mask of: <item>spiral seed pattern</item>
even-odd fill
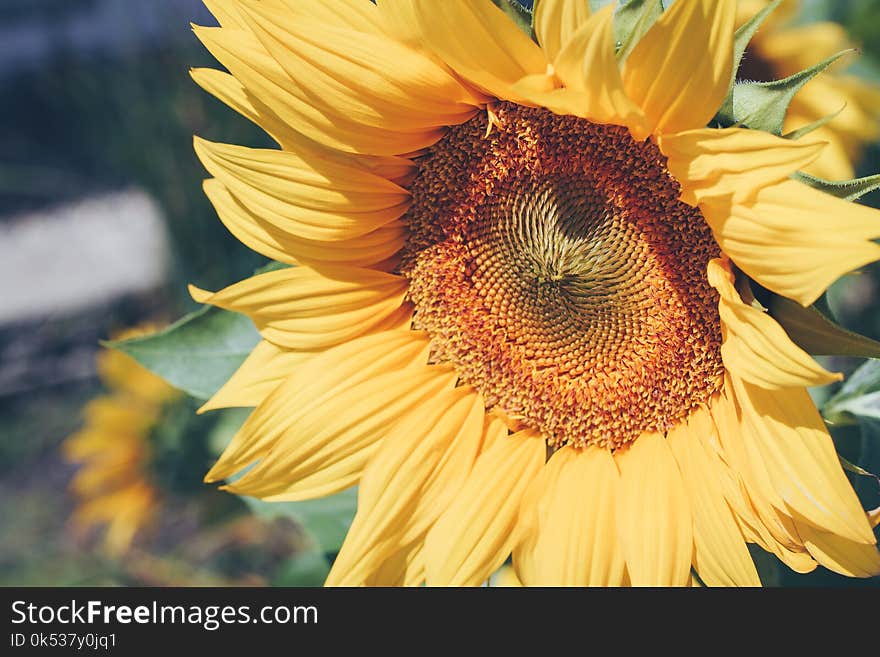
[[[720,252],[700,212],[678,200],[680,187],[666,170],[663,156],[652,142],[636,143],[625,129],[511,104],[500,104],[493,110],[498,120],[488,133],[485,114],[454,128],[424,157],[410,189],[414,200],[407,217],[411,233],[399,269],[409,279],[416,326],[432,335],[432,359],[455,364],[463,380],[481,391],[489,404],[544,434],[551,445],[622,447],[646,431],[663,431],[678,423],[719,389],[723,375],[718,297],[706,280],[706,264]]]

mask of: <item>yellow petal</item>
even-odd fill
[[[736,0],[690,0],[675,3],[664,12],[638,43],[624,64],[623,79],[627,93],[643,110],[647,118],[645,127],[633,133],[640,140],[653,133],[671,133],[704,127],[716,113],[727,93],[733,67],[733,42]]]
[[[843,274],[880,258],[880,247],[869,240],[880,237],[880,213],[871,208],[839,199],[792,180],[760,189],[752,203],[734,204],[718,199],[708,199],[701,205],[701,209],[723,251],[747,274],[768,289],[795,300],[806,306],[814,302],[826,288]]]
[[[255,251],[277,261],[292,264],[300,262],[318,267],[328,264],[340,264],[359,267],[365,267],[386,261],[401,249],[405,241],[405,226],[399,221],[394,221],[363,235],[346,239],[329,241],[304,239],[291,227],[289,222],[279,222],[277,216],[272,214],[262,216],[253,213],[216,178],[204,182],[204,190],[224,224],[237,239]]]
[[[308,352],[300,352],[283,349],[262,339],[226,383],[199,409],[200,413],[221,408],[238,407],[256,407],[279,385],[294,372],[297,367],[315,354]]]
[[[246,22],[240,13],[237,5],[234,0],[203,0],[205,5],[211,13],[224,28],[246,29]]]
[[[587,20],[591,14],[588,0],[538,0],[534,10],[534,30],[548,61],[554,61],[557,55],[568,42],[572,36]]]
[[[401,330],[382,332],[356,339],[312,357],[295,370],[268,396],[250,416],[206,477],[209,482],[225,478],[246,467],[261,457],[282,438],[294,430],[296,420],[314,406],[318,406],[354,386],[367,383],[372,379],[412,367],[424,365],[427,359],[427,340],[424,334]]]
[[[294,501],[326,496],[343,490],[357,483],[366,465],[375,453],[392,424],[408,413],[416,411],[446,388],[452,388],[457,376],[445,368],[433,366],[402,370],[382,375],[338,393],[319,407],[309,403],[310,412],[287,413],[296,417],[296,423],[274,431],[275,443],[256,465],[240,478],[226,487],[230,491],[273,501]]]
[[[706,449],[705,443],[708,436],[716,430],[706,409],[699,409],[691,414],[688,419],[670,430],[667,440],[680,469],[691,503],[694,519],[694,552],[693,565],[702,580],[709,586],[760,586],[760,580],[734,516],[725,498],[721,483],[717,477],[716,456]]]
[[[634,586],[688,586],[694,548],[693,533],[693,519],[687,492],[676,462],[666,441],[660,434],[649,432],[640,436],[627,448],[614,454],[620,470],[620,483],[618,490],[616,510],[617,528],[629,575]]]
[[[805,389],[795,388],[768,391],[735,377],[731,377],[734,392],[747,428],[743,435],[750,442],[767,469],[772,483],[788,507],[801,515],[815,527],[860,543],[874,543],[874,537],[860,504],[840,465],[833,444],[820,415]]]
[[[509,429],[505,420],[497,413],[496,409],[486,416],[483,440],[481,446],[481,453],[489,450],[495,442],[507,438],[509,434]]]
[[[195,34],[215,57],[233,74],[250,95],[257,98],[286,124],[317,144],[344,152],[378,155],[397,155],[415,152],[432,144],[443,134],[440,130],[406,132],[390,127],[372,127],[348,118],[337,112],[328,113],[326,108],[316,104],[310,90],[296,79],[290,76],[266,50],[262,43],[250,31],[221,28],[194,27]]]
[[[330,26],[347,28],[369,33],[382,34],[388,31],[375,4],[371,2],[364,2],[360,0],[320,0],[316,2],[311,2],[304,6],[300,0],[273,0],[279,9],[283,8],[288,15],[282,18],[286,23],[295,21],[305,14]],[[270,5],[266,0],[259,0],[263,4]],[[240,4],[242,0],[234,0]],[[248,5],[253,6],[254,2]]]
[[[279,145],[288,150],[304,139],[288,126],[273,112],[258,100],[248,95],[242,84],[231,75],[222,71],[208,68],[197,68],[190,71],[192,78],[198,85],[224,103],[265,130]]]
[[[753,425],[743,419],[741,411],[733,396],[732,387],[729,375],[725,380],[724,388],[711,409],[713,420],[716,426],[719,439],[723,446],[723,456],[735,481],[727,477],[722,480],[726,499],[734,510],[742,531],[749,539],[775,555],[793,570],[801,573],[810,572],[816,568],[816,563],[805,549],[788,507],[774,487],[767,469],[750,434],[754,429]]]
[[[405,212],[409,203],[408,192],[385,178],[366,172],[360,167],[312,157],[307,160],[292,153],[277,150],[257,149],[215,143],[195,139],[195,150],[207,170],[227,188],[245,208],[275,226],[287,225],[291,233],[303,239],[324,240],[337,240],[357,237],[392,222]]]
[[[716,129],[705,128],[659,137],[658,143],[663,153],[668,157],[667,166],[670,172],[682,184],[682,200],[694,206],[707,197],[731,197],[735,203],[750,200],[756,191],[770,184],[781,182],[816,159],[823,150],[824,142],[784,139],[765,132],[738,128]]]
[[[557,113],[579,116],[595,122],[628,125],[639,125],[643,118],[639,109],[626,95],[618,67],[614,49],[613,22],[613,6],[608,6],[591,16],[571,38],[555,59],[555,74],[565,85],[565,89],[552,89],[552,83],[547,81],[541,86],[539,75],[521,79],[514,87],[515,91],[531,102],[541,105]]]
[[[527,531],[534,535],[523,543],[523,549],[515,548],[513,557],[517,570],[525,575],[522,582],[528,586],[620,586],[624,580],[625,563],[617,536],[615,514],[618,479],[617,468],[609,451],[595,447],[580,450],[564,447],[555,452],[533,485],[537,494],[528,494],[522,510],[522,515],[535,514]]]
[[[872,577],[880,575],[880,552],[875,544],[867,544],[848,540],[836,534],[815,529],[809,522],[797,523],[805,543],[805,546],[812,556],[823,566],[837,573],[851,577]]]
[[[448,499],[464,478],[473,463],[482,433],[484,401],[468,385],[445,391],[421,405],[417,412],[411,412],[393,426],[364,470],[359,487],[357,513],[327,580],[327,585],[357,586],[365,584],[384,561],[395,556],[402,546],[423,536],[441,510],[437,505],[445,508]],[[455,443],[465,443],[471,445],[470,454],[456,454]]]
[[[481,99],[476,97],[443,67],[416,51],[385,36],[358,30],[316,18],[309,9],[301,5],[295,9],[274,9],[265,3],[245,1],[243,11],[257,37],[282,68],[306,90],[313,105],[329,116],[338,116],[370,127],[410,133],[424,132],[424,141],[419,148],[430,146],[439,138],[438,128],[461,123],[473,116]]]
[[[321,146],[297,132],[257,98],[253,94],[249,94],[242,84],[231,75],[218,70],[206,68],[197,68],[190,71],[193,80],[204,89],[235,110],[261,127],[285,150],[307,157],[310,161],[330,159],[349,166],[357,165],[374,174],[396,182],[410,176],[415,166],[409,159],[393,156],[378,156],[341,153]]]
[[[401,312],[409,312],[408,308],[402,305],[407,287],[406,280],[398,276],[374,270],[336,266],[323,268],[318,272],[308,267],[291,267],[253,276],[213,294],[190,286],[194,300],[248,315],[254,322],[263,337],[279,346],[295,350],[312,350],[326,348],[395,322]]]
[[[385,3],[383,9],[391,14],[398,13],[415,25],[414,31],[420,43],[440,57],[447,65],[467,80],[500,99],[517,101],[518,97],[511,90],[512,85],[522,77],[545,72],[548,63],[541,49],[500,10],[487,0],[445,0],[440,11],[435,2],[428,0],[395,0]]]
[[[545,442],[539,434],[526,430],[494,442],[490,448],[481,454],[468,478],[452,502],[430,530],[425,540],[424,554],[427,584],[437,586],[479,586],[504,563],[512,548],[512,538],[522,497],[529,484],[543,467],[546,454]]]
[[[723,342],[721,352],[725,366],[732,374],[764,388],[773,389],[784,387],[805,387],[822,385],[842,380],[842,375],[830,373],[819,365],[812,357],[791,341],[782,327],[765,312],[744,303],[735,288],[733,275],[728,264],[719,259],[714,259],[709,262],[707,271],[709,283],[720,293],[719,310],[722,326]]]

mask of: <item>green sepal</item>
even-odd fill
[[[621,62],[626,59],[643,36],[654,24],[664,10],[663,0],[630,0],[617,9],[614,16],[614,36],[617,58]]]
[[[103,341],[104,346],[116,349],[132,357],[140,364],[164,379],[173,386],[198,399],[208,399],[229,379],[260,340],[260,336],[250,319],[243,315],[212,307],[205,307],[187,315],[162,331],[152,335],[120,341]]]
[[[782,0],[774,0],[735,31],[734,39],[734,57],[731,78],[728,92],[718,116],[728,117],[729,124],[733,124],[734,109],[733,92],[736,81],[736,77],[745,52],[752,38],[768,16],[781,4]]]
[[[815,355],[832,355],[875,358],[880,358],[880,342],[846,329],[837,324],[815,304],[805,308],[798,303],[779,295],[773,294],[765,303],[770,314],[784,329],[793,342],[809,353]]]
[[[493,4],[500,9],[527,35],[531,38],[535,40],[535,35],[533,27],[533,12],[525,7],[516,0],[492,0]]]
[[[849,49],[840,52],[805,70],[783,79],[770,82],[756,82],[746,81],[734,83],[731,93],[732,101],[729,105],[723,106],[721,111],[715,116],[715,121],[722,126],[741,125],[752,129],[761,130],[778,136],[782,136],[783,122],[789,106],[795,94],[807,83],[844,55],[856,51]]]
[[[880,419],[880,360],[869,360],[853,372],[842,385],[838,392],[823,405],[823,415],[830,424],[850,424],[854,423],[853,416],[858,417]]]
[[[829,181],[800,172],[796,172],[792,177],[816,189],[847,201],[853,201],[870,192],[880,188],[880,174],[844,181]]]
[[[840,109],[825,116],[815,121],[783,135],[784,138],[792,140],[797,140],[803,137],[826,124],[835,118],[844,110],[846,105],[844,104]]]

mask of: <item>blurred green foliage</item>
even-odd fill
[[[61,57],[35,75],[23,74],[5,83],[0,98],[0,143],[5,144],[0,159],[0,211],[20,210],[74,198],[86,193],[136,184],[155,196],[166,216],[174,251],[172,289],[182,307],[189,305],[184,283],[193,282],[209,287],[219,287],[248,274],[265,261],[229,235],[201,191],[201,181],[207,176],[191,149],[194,133],[216,140],[260,146],[270,143],[262,132],[198,88],[188,75],[189,66],[210,65],[210,57],[193,42],[181,48],[134,52],[115,58],[87,58],[74,54]]]

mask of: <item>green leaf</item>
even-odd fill
[[[129,355],[142,365],[163,378],[172,385],[197,398],[208,399],[221,387],[238,368],[259,341],[260,337],[251,320],[243,315],[208,306],[186,316],[157,334],[122,341],[104,342],[105,346],[117,349]]]
[[[509,17],[514,21],[521,30],[531,38],[534,38],[533,23],[533,16],[532,11],[528,9],[516,0],[492,0],[493,4],[499,8]]]
[[[241,497],[256,514],[267,517],[285,516],[294,518],[304,527],[315,540],[320,550],[324,552],[337,552],[340,548],[351,524],[357,508],[357,487],[352,487],[340,493],[322,498],[297,502],[269,502],[250,497]]]
[[[823,408],[823,414],[829,423],[838,423],[842,424],[851,423],[850,416],[880,419],[880,360],[869,360],[861,366],[844,382],[839,391],[826,402]]]
[[[810,354],[880,358],[880,342],[846,329],[835,323],[815,305],[805,308],[798,303],[787,298],[774,294],[767,303],[770,314],[786,331],[790,338],[799,346]]]
[[[622,62],[627,58],[639,41],[650,28],[663,12],[663,4],[661,0],[630,0],[618,8],[614,17],[614,37],[617,50],[617,57]]]
[[[733,85],[732,94],[732,115],[725,114],[724,109],[716,116],[716,120],[723,125],[739,125],[781,136],[784,118],[793,97],[804,85],[844,55],[856,51],[849,49],[840,52],[805,70],[783,79],[770,82],[738,82]]]
[[[870,192],[880,188],[880,174],[844,181],[829,181],[796,171],[793,177],[798,180],[816,189],[848,201],[853,201]]]
[[[728,94],[719,113],[727,117],[730,123],[735,123],[734,118],[733,92],[737,74],[744,54],[752,38],[766,18],[781,4],[782,0],[774,0],[756,14],[736,31],[734,38],[734,52],[733,67]]]

